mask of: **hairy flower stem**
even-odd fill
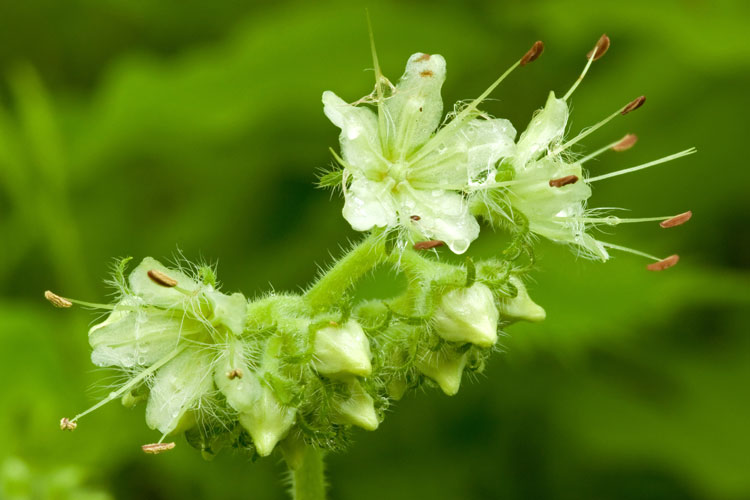
[[[292,478],[292,486],[291,491],[293,500],[325,500],[326,496],[325,488],[324,467],[323,451],[310,446],[305,446],[302,460],[300,464],[297,468],[291,470]]]
[[[385,259],[385,241],[381,231],[374,229],[369,236],[356,246],[319,279],[305,295],[305,299],[310,308],[315,311],[323,310],[340,301],[348,289],[360,278],[380,263]]]

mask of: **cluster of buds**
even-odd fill
[[[370,301],[348,309],[339,303],[322,312],[309,307],[302,295],[270,295],[250,302],[240,293],[228,295],[217,290],[215,276],[211,268],[170,269],[150,257],[145,259],[124,279],[124,262],[115,281],[121,294],[115,305],[91,304],[45,292],[45,297],[58,308],[77,304],[109,310],[109,317],[89,330],[93,361],[97,366],[120,369],[128,380],[87,411],[60,421],[60,429],[74,431],[82,417],[116,398],[129,407],[146,400],[146,424],[161,434],[160,441],[142,446],[144,453],[155,454],[172,449],[176,443],[164,439],[182,433],[209,458],[226,444],[266,457],[284,440],[289,446],[305,441],[336,450],[346,444],[350,427],[376,430],[390,401],[400,398],[406,389],[433,382],[449,395],[457,393],[465,367],[481,369],[481,362],[497,343],[499,327],[519,319],[539,320],[545,312],[529,299],[520,281],[499,263],[463,269],[438,263],[409,250],[411,259],[421,263],[422,269],[407,300]]]
[[[514,69],[531,63],[542,54],[544,46],[538,41],[478,98],[443,119],[440,91],[447,69],[442,56],[417,53],[410,57],[399,83],[393,86],[380,72],[374,50],[376,81],[374,92],[349,105],[330,91],[323,94],[324,112],[340,130],[341,156],[334,154],[342,169],[340,176],[327,175],[322,184],[339,181],[345,197],[343,214],[355,230],[368,230],[379,226],[398,233],[402,248],[409,244],[423,245],[425,240],[443,242],[455,253],[464,253],[481,230],[476,218],[480,216],[494,226],[534,234],[575,247],[581,255],[603,261],[609,260],[608,248],[628,252],[654,260],[647,269],[659,271],[677,263],[677,255],[664,259],[622,246],[597,240],[590,232],[593,227],[625,223],[660,221],[662,227],[672,227],[690,219],[691,212],[661,217],[622,218],[606,214],[602,209],[586,209],[593,183],[674,160],[696,152],[694,148],[623,170],[589,177],[583,165],[608,150],[626,151],[638,140],[632,133],[586,156],[572,153],[570,148],[618,116],[626,115],[644,105],[645,99],[642,95],[571,139],[564,141],[569,112],[568,101],[593,63],[606,53],[611,42],[604,34],[587,56],[587,63],[580,77],[561,99],[551,91],[544,107],[536,113],[517,141],[515,129],[508,120],[493,118],[477,108]]]

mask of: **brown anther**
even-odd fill
[[[434,248],[442,246],[446,243],[440,240],[429,240],[427,241],[421,241],[414,244],[414,250],[425,250]]]
[[[329,321],[329,326],[336,327],[340,326],[339,325],[338,322],[331,320],[333,321]]]
[[[596,44],[594,48],[586,54],[587,59],[593,56],[593,60],[595,61],[602,57],[607,51],[610,45],[610,41],[609,37],[604,33],[599,39]]]
[[[433,71],[429,70],[425,70],[420,73],[420,76],[425,77],[430,77],[434,75]]]
[[[683,213],[664,221],[660,222],[660,226],[663,228],[669,228],[681,225],[690,220],[692,216],[692,211],[688,211]]]
[[[235,369],[230,370],[232,371],[227,372],[227,377],[229,380],[233,380],[237,378],[241,379],[243,376],[243,372],[241,369],[237,368]]]
[[[60,421],[60,426],[61,430],[72,431],[76,429],[77,425],[77,423],[69,420],[68,418],[62,418]]]
[[[611,148],[613,151],[618,152],[626,151],[635,145],[638,139],[638,137],[634,134],[627,134],[616,144]]]
[[[648,265],[647,269],[651,271],[661,271],[671,267],[677,264],[679,260],[679,255],[675,254],[668,257],[657,262]]]
[[[523,66],[534,61],[542,54],[544,49],[544,45],[542,41],[536,41],[520,60],[520,65]]]
[[[636,110],[640,107],[645,103],[646,97],[644,96],[640,96],[631,102],[626,106],[625,106],[621,112],[621,115],[625,115],[632,111]]]
[[[175,445],[174,441],[169,443],[157,443],[142,445],[141,447],[144,452],[148,454],[157,454],[173,449]]]
[[[414,60],[418,62],[421,61],[426,61],[430,59],[432,55],[424,53],[419,57],[416,59]]]
[[[567,185],[576,183],[580,179],[575,175],[569,175],[557,179],[553,179],[549,181],[549,186],[558,188]]]
[[[44,292],[44,296],[46,300],[50,302],[54,307],[61,308],[69,308],[73,306],[72,302],[48,290]]]
[[[158,270],[154,270],[152,269],[147,272],[149,278],[155,283],[161,286],[169,288],[176,286],[178,283],[177,281],[171,278],[162,272]]]
[[[417,221],[421,220],[421,217],[418,215],[411,215],[410,218],[413,221]]]

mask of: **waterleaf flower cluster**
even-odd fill
[[[568,100],[594,61],[603,56],[610,44],[605,34],[588,55],[584,72],[561,99],[553,91],[519,137],[509,121],[489,116],[478,107],[512,71],[537,59],[544,49],[539,41],[476,99],[444,117],[440,92],[447,73],[443,57],[419,52],[409,57],[404,74],[395,86],[381,74],[373,46],[375,91],[350,105],[330,91],[323,93],[324,113],[340,130],[341,155],[334,153],[339,166],[321,179],[321,185],[340,185],[344,195],[343,215],[353,228],[369,233],[303,293],[271,293],[249,300],[242,294],[220,292],[213,267],[183,264],[171,268],[147,257],[126,276],[127,258],[117,265],[112,282],[119,292],[114,304],[92,304],[46,292],[45,296],[55,307],[68,308],[75,304],[108,310],[108,316],[88,332],[94,365],[120,370],[127,380],[97,404],[77,416],[60,420],[62,430],[75,430],[81,417],[117,398],[127,407],[145,402],[146,424],[161,435],[157,441],[141,446],[147,454],[161,453],[177,446],[171,437],[181,434],[208,459],[224,448],[234,448],[255,456],[267,456],[279,449],[293,473],[293,491],[316,491],[304,498],[323,498],[322,450],[339,450],[348,445],[353,427],[376,431],[390,406],[408,391],[434,385],[448,395],[457,394],[466,372],[481,372],[503,329],[517,320],[542,321],[546,311],[530,298],[525,285],[528,272],[533,268],[535,235],[573,246],[581,254],[606,262],[612,249],[641,255],[654,261],[647,268],[657,271],[673,266],[679,258],[675,255],[663,259],[598,239],[591,233],[598,225],[658,221],[663,228],[678,226],[691,218],[691,211],[674,216],[622,219],[587,206],[594,182],[650,167],[692,153],[692,149],[620,171],[590,176],[583,165],[608,150],[626,151],[637,141],[632,133],[585,156],[571,153],[571,147],[616,117],[630,113],[646,102],[641,96],[567,142]],[[463,254],[480,234],[480,221],[508,232],[508,243],[492,259],[443,262],[436,257],[444,244],[455,254]],[[378,266],[388,266],[405,277],[405,288],[393,296],[361,301],[355,300],[358,281]]]
[[[442,56],[417,53],[410,57],[404,75],[395,87],[382,76],[375,57],[376,91],[350,105],[329,91],[323,93],[324,112],[341,131],[341,158],[334,153],[342,168],[339,178],[345,199],[343,214],[355,230],[366,231],[378,226],[399,232],[401,247],[409,243],[423,244],[423,240],[445,242],[454,253],[464,253],[480,232],[476,217],[481,216],[492,225],[516,232],[520,229],[576,248],[581,255],[604,261],[610,258],[607,248],[638,254],[657,261],[653,270],[677,261],[674,255],[665,260],[621,246],[597,240],[590,231],[598,225],[615,225],[626,222],[665,221],[683,221],[691,217],[689,212],[675,216],[623,219],[586,206],[594,182],[639,170],[695,153],[693,148],[638,166],[593,177],[588,176],[582,165],[607,150],[623,151],[631,148],[638,138],[631,134],[584,157],[569,153],[571,147],[619,115],[626,115],[643,105],[645,97],[639,97],[572,139],[563,141],[569,116],[568,100],[594,62],[609,49],[610,39],[604,34],[589,54],[584,71],[569,91],[560,99],[551,91],[544,107],[535,113],[525,131],[516,139],[516,130],[507,120],[492,118],[477,108],[496,86],[517,67],[527,64],[541,55],[544,46],[539,41],[481,96],[443,121],[440,88],[445,77],[446,65]],[[375,103],[377,114],[368,106]]]

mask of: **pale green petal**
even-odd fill
[[[516,132],[510,121],[503,119],[485,119],[477,118],[454,130],[450,135],[440,138],[441,143],[428,154],[410,167],[409,179],[414,187],[435,187],[443,185],[458,189],[476,179],[480,174],[492,172],[500,159],[513,156],[515,152],[514,140]]]
[[[455,253],[460,254],[465,252],[469,247],[472,241],[478,237],[480,228],[476,220],[469,211],[468,204],[461,194],[440,190],[417,190],[402,184],[403,188],[399,193],[399,211],[403,224],[411,229],[415,236],[421,239],[430,240],[434,239],[443,241]]]
[[[550,92],[549,96],[544,108],[538,111],[533,117],[526,130],[521,136],[517,144],[517,152],[514,162],[517,168],[524,168],[528,162],[537,158],[552,145],[561,140],[564,134],[568,116],[568,107],[566,101],[555,97],[554,92]]]
[[[198,290],[201,286],[188,276],[179,270],[170,269],[151,257],[146,257],[133,271],[129,277],[130,285],[134,294],[143,299],[145,303],[162,307],[172,307],[181,308],[186,306],[188,296],[176,288],[189,292]],[[165,287],[154,282],[148,275],[149,270],[159,271],[178,282],[177,287],[173,288]]]
[[[372,181],[362,178],[355,178],[345,192],[345,204],[342,212],[344,217],[356,231],[366,231],[376,227],[391,227],[397,224],[397,214],[391,190],[394,182],[389,178],[381,182]]]
[[[592,194],[590,185],[583,181],[582,168],[577,164],[544,158],[536,162],[532,162],[524,169],[516,170],[516,180],[527,181],[512,188],[509,195],[513,207],[521,212],[528,218],[531,231],[554,241],[578,246],[584,255],[606,261],[609,257],[605,248],[586,232],[586,225],[581,220],[585,213],[585,202]],[[549,180],[563,177],[575,174],[580,180],[575,183],[560,187],[550,187]]]
[[[235,293],[231,295],[226,295],[220,292],[213,290],[206,290],[205,295],[211,305],[212,315],[209,319],[214,326],[223,325],[236,335],[241,335],[245,327],[247,319],[247,309],[248,305],[247,300],[241,293]]]
[[[446,76],[446,64],[443,56],[418,53],[410,56],[403,75],[396,86],[393,96],[387,98],[381,108],[381,112],[386,113],[388,135],[387,139],[388,149],[393,160],[404,159],[417,148],[425,143],[435,131],[442,120],[443,112],[443,105],[440,91]]]
[[[323,93],[324,112],[334,125],[338,126],[341,130],[340,139],[342,156],[355,173],[372,178],[379,172],[384,172],[387,168],[382,160],[382,153],[378,131],[378,124],[377,117],[371,109],[363,106],[355,106],[348,104],[331,91],[327,91]]]
[[[146,410],[146,422],[150,428],[159,430],[162,434],[167,434],[173,431],[187,411],[196,408],[201,398],[213,389],[213,380],[211,366],[211,352],[188,348],[156,372],[151,389]]]
[[[155,311],[115,309],[105,321],[91,328],[88,335],[90,344],[93,349],[91,357],[94,364],[98,366],[115,366],[123,368],[129,368],[137,366],[149,366],[173,350],[181,338],[201,334],[206,328],[199,322],[185,318],[181,311]]]
[[[218,389],[225,397],[228,404],[235,410],[239,412],[250,411],[253,405],[260,396],[260,384],[257,378],[248,365],[242,342],[238,340],[233,340],[219,359],[214,370],[214,381]],[[229,373],[238,369],[238,375],[230,379]]]

